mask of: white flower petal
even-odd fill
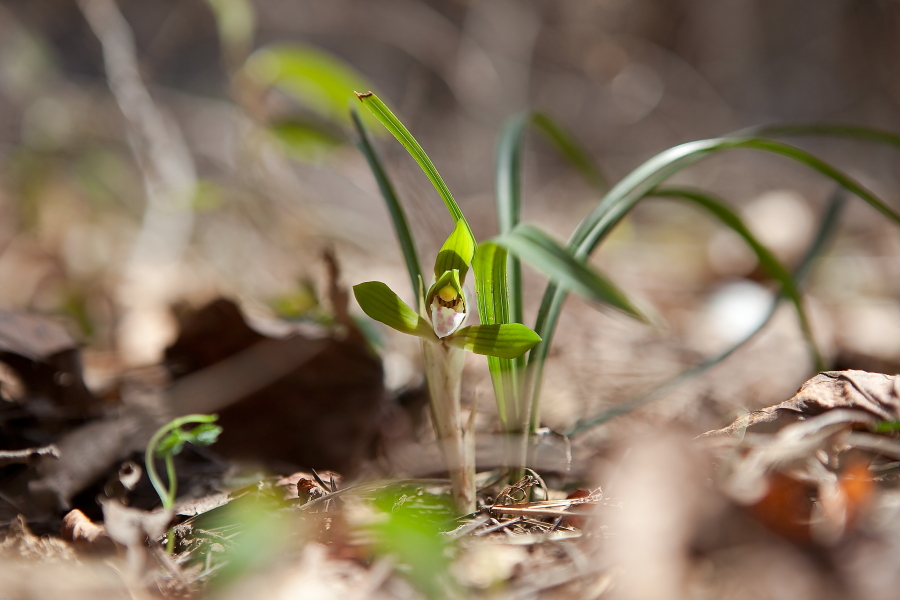
[[[462,326],[467,316],[466,312],[458,312],[454,309],[438,305],[437,303],[433,303],[431,307],[431,312],[432,322],[435,333],[440,339],[449,336]]]

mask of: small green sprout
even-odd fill
[[[150,440],[145,451],[145,463],[148,476],[163,505],[164,509],[169,510],[174,506],[177,488],[177,481],[173,457],[180,453],[186,443],[205,446],[213,444],[222,431],[221,427],[213,423],[218,419],[218,415],[191,414],[174,419],[159,429]],[[163,483],[156,469],[154,457],[161,458],[165,461],[168,488]],[[174,546],[173,530],[169,530],[167,538],[167,552],[172,553]],[[187,432],[181,427],[195,423],[200,424]]]

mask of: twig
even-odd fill
[[[483,536],[500,530],[505,529],[511,526],[519,523],[523,521],[523,517],[517,517],[515,518],[501,522],[486,528],[478,531],[473,534],[476,536]]]
[[[43,458],[48,458],[59,459],[60,455],[58,447],[54,444],[41,447],[29,448],[18,450],[0,450],[0,466],[4,466],[12,464],[31,464]]]
[[[137,317],[156,316],[157,312],[167,310],[173,272],[190,240],[194,219],[190,201],[196,186],[196,174],[192,157],[176,124],[165,116],[152,99],[140,76],[133,33],[114,0],[79,0],[78,4],[91,28],[101,43],[109,86],[117,103],[129,126],[129,142],[142,173],[147,201],[140,231],[134,244],[117,293],[117,301],[129,311],[123,320],[124,330],[119,332],[121,341],[129,342],[127,327],[138,324]],[[142,337],[141,348],[129,348],[142,356],[157,350]]]

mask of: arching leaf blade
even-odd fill
[[[742,238],[754,253],[760,264],[772,279],[780,285],[783,294],[794,306],[802,332],[809,348],[810,355],[817,371],[824,370],[825,366],[820,352],[818,348],[803,305],[802,297],[792,275],[776,257],[773,252],[756,238],[737,213],[721,200],[710,194],[696,190],[677,188],[661,188],[653,191],[652,196],[687,200],[701,207]]]
[[[404,210],[400,203],[394,187],[375,148],[370,143],[367,130],[358,113],[355,109],[351,109],[351,116],[359,136],[358,146],[365,157],[375,178],[390,215],[397,238],[401,248],[414,294],[418,297],[420,293],[419,279],[422,272],[413,236]]]
[[[492,325],[475,325],[461,329],[445,340],[449,345],[467,350],[475,353],[503,358],[512,359],[525,353],[540,341],[539,336],[527,326],[520,324],[496,324]]]
[[[465,224],[466,228],[474,243],[474,237],[468,224],[463,214],[448,188],[433,163],[424,150],[408,130],[386,105],[381,99],[371,92],[357,93],[357,97],[404,147],[417,163],[440,195],[448,210],[456,221],[462,220]]]
[[[511,322],[507,290],[507,276],[508,254],[504,248],[489,242],[479,244],[472,264],[475,278],[479,315],[482,324],[487,325],[502,324]],[[519,402],[518,369],[525,367],[524,356],[511,359],[487,356],[488,365],[497,402],[499,418],[505,432],[527,425],[527,416],[521,417],[524,406]]]
[[[370,83],[348,63],[336,56],[316,47],[290,43],[269,45],[255,52],[246,60],[245,71],[260,84],[275,87],[324,118],[343,125],[349,125],[349,118],[346,111],[347,101],[353,97],[355,89],[371,89]]]
[[[502,246],[543,273],[563,289],[574,291],[588,299],[607,305],[645,322],[648,320],[619,288],[597,270],[576,259],[564,248],[545,233],[532,225],[522,224],[509,233],[490,239],[492,243]]]
[[[607,180],[588,153],[569,132],[548,115],[544,113],[534,113],[531,118],[532,124],[586,180],[591,186],[602,192],[609,188]]]
[[[613,187],[600,201],[597,206],[578,226],[570,239],[569,249],[575,257],[585,259],[635,204],[670,177],[682,169],[711,155],[726,150],[740,148],[759,150],[784,156],[812,168],[865,201],[895,222],[900,223],[900,215],[864,186],[830,164],[799,148],[778,141],[752,136],[730,136],[686,143],[666,150],[645,162]],[[533,400],[533,419],[539,418],[536,409],[539,398],[543,366],[561,310],[567,292],[552,283],[546,288],[534,329],[544,340],[529,355],[530,370],[528,388]]]
[[[649,391],[593,416],[579,420],[576,424],[566,435],[570,437],[575,437],[618,416],[628,413],[658,398],[664,393],[685,381],[704,372],[725,360],[758,335],[766,326],[775,314],[781,302],[787,298],[783,291],[774,299],[767,315],[756,329],[724,351],[682,372]],[[816,258],[820,256],[835,230],[846,199],[841,189],[832,197],[817,229],[816,235],[792,275],[796,283],[805,278]]]

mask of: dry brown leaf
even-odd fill
[[[235,303],[219,298],[183,320],[181,335],[166,351],[166,362],[175,377],[185,377],[174,385],[172,394],[175,411],[186,412],[188,403],[217,396],[230,396],[224,405],[200,408],[192,405],[190,412],[217,412],[223,431],[214,449],[227,457],[268,461],[353,473],[372,446],[384,400],[382,365],[358,337],[340,338],[332,332],[318,339],[298,333],[281,338],[264,335],[250,326]],[[227,365],[230,373],[247,373],[236,385],[240,386],[272,368],[272,375],[242,393],[235,393],[235,385],[222,390],[222,378],[210,379],[205,389],[184,385],[189,379],[208,371],[212,373],[221,365]],[[297,358],[288,364],[284,358],[293,356]]]
[[[808,380],[792,398],[782,403],[740,417],[727,427],[704,434],[708,436],[730,434],[746,429],[759,433],[765,433],[775,431],[806,416],[818,415],[830,410],[842,408],[863,410],[879,420],[890,421],[900,420],[900,376],[855,370],[823,372]]]
[[[62,539],[71,543],[79,551],[107,553],[115,550],[115,545],[103,526],[98,525],[92,521],[80,510],[75,509],[67,513],[63,520],[61,530]]]

